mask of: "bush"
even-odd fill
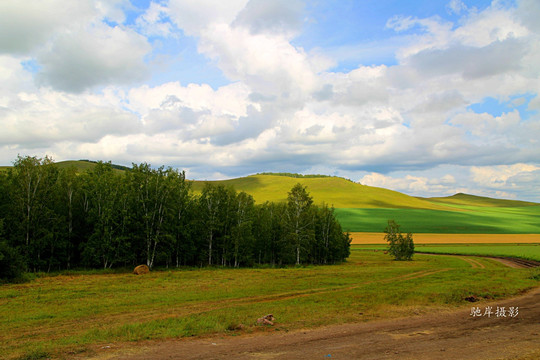
[[[404,237],[400,231],[400,226],[393,220],[389,220],[388,225],[384,231],[386,235],[385,234],[385,239],[389,244],[388,253],[394,256],[395,260],[411,260],[414,253],[414,245],[413,238],[411,233],[407,233]]]

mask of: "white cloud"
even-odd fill
[[[275,0],[271,1],[261,0],[250,0],[238,15],[232,25],[246,27],[254,34],[265,33],[281,34],[291,39],[300,29],[303,23],[302,12],[305,8],[302,0]]]
[[[136,11],[128,0],[67,2],[59,0],[19,2],[5,0],[0,7],[0,32],[16,35],[0,38],[0,146],[4,163],[21,153],[51,152],[57,159],[79,158],[112,159],[124,163],[142,161],[183,167],[200,176],[242,175],[260,171],[306,171],[320,168],[362,179],[367,183],[416,194],[435,195],[461,191],[486,194],[525,195],[540,199],[530,191],[539,169],[511,168],[519,164],[536,167],[540,155],[538,114],[530,113],[526,120],[518,110],[478,114],[468,107],[489,97],[508,103],[517,94],[536,94],[540,88],[540,37],[533,13],[539,9],[535,1],[519,0],[517,9],[498,1],[480,12],[458,0],[449,1],[447,9],[459,18],[455,23],[436,16],[425,18],[401,16],[388,20],[387,27],[395,30],[395,37],[383,41],[393,46],[383,51],[396,55],[396,64],[359,65],[351,71],[334,72],[328,49],[314,47],[308,51],[301,46],[305,12],[303,1],[236,0],[231,2],[180,0],[153,2],[134,21],[124,10]],[[199,53],[191,57],[206,57],[207,63],[231,82],[227,85],[180,82],[174,69],[190,72],[189,53],[195,47]],[[149,72],[148,60],[169,57],[170,71],[145,85],[140,83]],[[540,109],[538,96],[529,103],[529,110]],[[172,57],[165,48],[169,42],[179,47],[171,50]],[[513,169],[503,180],[504,165]],[[362,46],[348,51],[357,54],[365,50]]]
[[[296,48],[288,42],[284,36],[271,34],[253,34],[244,28],[221,24],[209,27],[202,34],[198,50],[216,61],[220,68],[228,78],[234,81],[241,81],[248,85],[253,91],[268,95],[297,95],[301,93],[309,93],[317,89],[317,80],[315,74],[323,69],[314,67],[321,64],[317,61],[311,62],[306,53],[300,48]]]
[[[162,37],[177,36],[173,32],[173,26],[169,19],[169,9],[161,4],[152,2],[147,10],[142,15],[137,18],[136,23],[137,27],[142,30],[140,31],[147,36],[164,36]]]
[[[407,175],[403,177],[394,177],[372,172],[362,177],[358,182],[364,185],[379,187],[390,189],[411,194],[430,196],[440,194],[451,195],[461,190],[453,175],[447,174],[439,178],[431,178],[419,176]]]
[[[177,26],[183,30],[186,35],[193,36],[199,36],[200,32],[211,24],[231,24],[238,14],[247,4],[249,0],[234,0],[224,1],[202,0],[169,0],[170,16]]]
[[[50,47],[40,52],[37,56],[38,62],[42,65],[42,69],[38,72],[37,81],[42,84],[51,86],[56,89],[73,92],[80,92],[90,87],[99,85],[118,84],[129,84],[144,79],[148,73],[143,58],[151,49],[145,38],[132,31],[117,27],[111,28],[105,25],[97,24],[58,36]]]
[[[538,180],[538,171],[540,167],[530,164],[515,164],[513,165],[485,166],[482,167],[476,166],[471,167],[471,173],[473,181],[477,184],[483,187],[498,189],[511,189],[517,186],[517,182],[515,180],[519,179],[522,182],[529,182]]]
[[[460,15],[462,12],[463,11],[468,9],[466,5],[460,0],[451,0],[447,5],[446,7],[448,12]]]
[[[43,89],[36,93],[19,93],[10,98],[5,110],[1,111],[2,126],[3,130],[0,135],[0,143],[27,148],[50,146],[56,142],[64,141],[81,142],[95,142],[108,134],[126,134],[134,132],[139,128],[139,120],[133,114],[120,110],[117,103],[112,105],[105,96],[91,96],[83,97],[55,92]]]
[[[96,11],[90,0],[81,0],[76,2],[60,0],[31,0],[27,1],[9,0],[4,0],[0,2],[0,53],[27,54],[36,48],[47,42],[52,36],[70,26],[81,22],[84,23],[90,21],[95,15]]]

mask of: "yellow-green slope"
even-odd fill
[[[443,204],[438,204],[386,189],[362,185],[339,177],[297,178],[272,175],[252,175],[247,177],[217,181],[193,181],[193,190],[197,193],[201,191],[206,182],[234,187],[237,191],[243,191],[252,195],[257,203],[262,203],[266,201],[285,201],[290,190],[296,183],[304,184],[317,205],[324,202],[337,208],[411,208],[424,209],[453,210]]]

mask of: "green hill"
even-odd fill
[[[386,189],[362,185],[343,178],[333,177],[316,177],[296,176],[292,177],[281,174],[264,175],[260,174],[241,178],[208,182],[233,187],[238,191],[244,191],[252,195],[258,203],[269,201],[285,201],[289,190],[297,183],[305,185],[317,204],[324,202],[335,207],[337,217],[346,231],[357,232],[382,232],[389,218],[396,220],[404,230],[416,233],[451,233],[514,234],[526,233],[533,234],[540,233],[540,224],[536,220],[540,215],[540,204],[520,201],[495,199],[463,194],[438,198],[417,198]],[[193,189],[196,193],[201,191],[207,181],[193,181]]]
[[[280,175],[266,175],[262,174],[227,180],[215,181],[193,181],[193,188],[194,192],[200,192],[206,182],[234,187],[238,191],[243,191],[252,195],[257,203],[268,201],[285,201],[291,188],[297,183],[304,185],[313,197],[316,204],[324,202],[337,208],[408,208],[442,210],[456,210],[455,208],[423,199],[413,197],[395,191],[362,185],[340,177],[292,177]]]
[[[484,197],[460,193],[447,197],[436,197],[423,199],[436,203],[449,205],[468,206],[495,207],[513,207],[534,206],[538,206],[538,203],[529,202],[514,200],[507,200]]]
[[[414,197],[387,189],[362,185],[343,178],[320,175],[304,175],[284,173],[265,173],[233,179],[216,181],[200,181],[192,180],[192,188],[195,193],[200,193],[206,183],[229,186],[252,195],[257,203],[286,201],[289,191],[297,182],[305,186],[316,204],[326,203],[336,208],[336,214],[346,231],[379,232],[383,230],[388,219],[393,219],[402,225],[404,230],[413,232],[444,233],[489,233],[493,234],[516,233],[540,234],[540,224],[537,220],[540,215],[540,204],[522,201],[496,199],[459,193],[454,196],[426,198]],[[96,166],[95,162],[85,160],[57,162],[58,167],[75,167],[80,173]],[[121,172],[130,168],[113,164],[115,171]]]
[[[98,161],[84,160],[68,160],[66,161],[62,161],[53,163],[59,168],[66,168],[73,167],[79,172],[83,172],[91,169],[95,167]],[[122,165],[112,164],[112,168],[116,171],[120,171],[129,170],[130,168]],[[0,171],[6,171],[13,166],[0,166]]]

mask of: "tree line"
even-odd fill
[[[277,266],[292,264],[330,264],[343,261],[350,255],[350,236],[344,233],[334,214],[334,209],[325,204],[316,207],[306,188],[299,184],[295,185],[288,194],[287,202],[255,204],[251,195],[224,186],[207,183],[200,194],[195,194],[183,171],[162,167],[155,169],[145,162],[125,171],[116,171],[110,163],[99,162],[91,169],[80,173],[74,168],[58,168],[50,158],[24,157],[19,156],[12,167],[0,173],[0,277],[12,278],[24,271],[36,272],[80,268],[107,268],[132,266],[144,263],[150,267],[215,266],[245,267],[266,264]]]

